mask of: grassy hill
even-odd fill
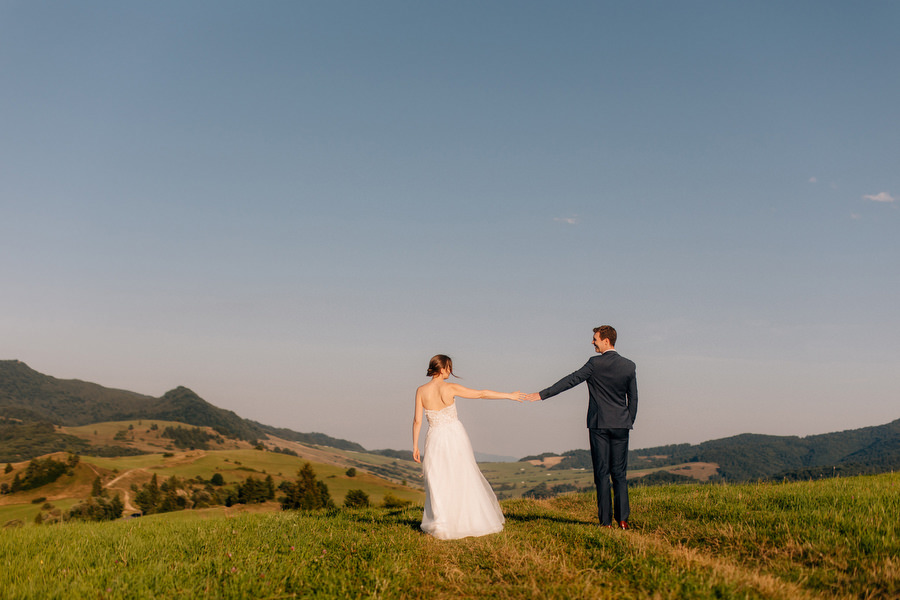
[[[4,562],[0,583],[6,597],[19,599],[64,597],[133,598],[467,598],[730,599],[897,598],[900,594],[900,534],[896,517],[900,512],[900,475],[886,475],[779,484],[657,486],[632,490],[632,531],[607,530],[596,527],[595,502],[591,494],[570,495],[551,500],[508,500],[501,503],[507,519],[504,532],[489,536],[441,542],[418,531],[423,508],[341,510],[316,512],[234,513],[224,519],[190,511],[98,524],[67,523],[7,529],[0,534],[0,557]]]
[[[49,422],[56,425],[77,426],[100,422],[151,419],[174,421],[197,426],[211,427],[221,435],[246,441],[255,441],[270,434],[283,438],[306,443],[327,445],[348,450],[365,450],[358,444],[317,433],[304,433],[263,425],[240,417],[232,411],[221,409],[207,402],[186,387],[179,387],[157,398],[126,391],[107,388],[78,380],[62,380],[39,373],[18,360],[1,360],[0,365],[0,417],[28,422]]]
[[[686,479],[737,482],[771,478],[797,480],[837,475],[875,474],[900,469],[900,419],[884,425],[804,437],[745,434],[705,442],[697,445],[683,444],[632,450],[629,455],[629,477],[648,476],[664,472],[672,476],[682,475]],[[560,455],[548,453],[523,458],[520,462],[541,465],[552,471],[567,471],[592,468],[588,450],[573,450]],[[651,476],[648,480],[666,481],[664,477]]]
[[[372,503],[381,503],[387,494],[413,502],[423,502],[423,492],[414,486],[420,486],[421,476],[407,481],[389,479],[363,469],[370,464],[355,454],[294,444],[296,455],[257,449],[244,442],[225,440],[213,450],[179,450],[170,446],[159,447],[168,441],[156,436],[171,422],[141,421],[94,424],[65,430],[73,433],[103,439],[126,432],[133,444],[154,452],[128,457],[102,457],[82,456],[76,467],[52,483],[30,490],[0,496],[0,525],[16,519],[29,524],[40,511],[43,503],[48,502],[57,508],[65,508],[89,496],[94,479],[99,477],[106,492],[111,496],[118,494],[123,498],[128,512],[136,512],[132,485],[141,486],[149,481],[155,474],[160,482],[174,475],[178,478],[209,481],[216,473],[223,477],[226,486],[237,484],[252,476],[259,480],[271,475],[276,486],[286,480],[294,480],[300,467],[307,462],[311,463],[318,476],[328,487],[333,500],[340,505],[350,489],[360,489],[367,493]],[[0,467],[0,485],[10,485],[16,475],[22,476],[29,461],[11,463],[12,470],[6,472]],[[230,511],[221,507],[205,510],[205,513],[244,511],[246,507],[235,508]],[[374,456],[370,471],[378,471],[382,457]],[[60,461],[67,460],[66,452],[48,455]],[[355,464],[357,469],[355,476],[347,476],[348,469]],[[279,510],[277,503],[269,503],[268,510]]]
[[[182,449],[175,440],[161,438],[161,430],[149,436],[140,432],[148,426],[200,428],[210,438],[192,434],[197,450],[249,449],[258,445],[273,450],[288,450],[322,464],[358,468],[394,482],[415,485],[421,480],[420,466],[412,462],[410,451],[384,450],[367,451],[359,444],[318,433],[301,433],[244,419],[235,413],[215,407],[185,387],[178,387],[159,399],[76,380],[60,380],[36,372],[20,361],[0,361],[0,462],[17,462],[53,452],[69,451],[92,456],[112,456]],[[900,420],[880,426],[807,437],[746,434],[692,445],[685,444],[633,450],[629,460],[629,476],[647,484],[697,480],[735,482],[769,478],[796,479],[884,472],[900,468]],[[591,485],[591,462],[588,450],[572,450],[561,455],[545,454],[525,458],[518,463],[481,463],[483,471],[500,496],[513,498],[532,493],[555,494],[583,490]]]
[[[630,462],[637,468],[689,462],[709,462],[718,464],[718,476],[727,481],[742,481],[768,477],[798,479],[825,473],[831,474],[837,470],[846,474],[887,471],[900,468],[900,419],[884,425],[804,437],[747,434],[691,445],[668,446],[634,451]]]

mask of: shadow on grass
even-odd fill
[[[408,527],[411,529],[418,531],[421,523],[423,510],[420,508],[398,508],[396,509],[374,509],[358,513],[344,513],[343,516],[352,521],[360,523],[386,525],[394,524]]]
[[[343,512],[341,517],[362,524],[397,525],[419,532],[424,510],[420,507],[415,508],[381,509],[371,509],[358,512]],[[596,525],[592,521],[551,514],[518,514],[514,512],[504,512],[505,519],[511,523],[552,523],[568,525],[587,526]]]
[[[544,522],[550,522],[563,524],[586,525],[592,525],[592,522],[588,521],[552,515],[528,515],[506,514],[505,517],[507,521],[521,522],[524,523],[539,521]]]

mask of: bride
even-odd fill
[[[477,465],[469,438],[457,416],[455,397],[495,399],[507,399],[522,402],[522,394],[469,389],[461,385],[445,381],[453,374],[452,361],[447,355],[436,355],[430,361],[427,374],[432,380],[416,390],[413,429],[414,461],[423,463],[426,498],[421,529],[439,539],[456,539],[471,536],[480,536],[498,532],[503,529],[504,518],[495,495]],[[420,458],[419,440],[423,411],[430,426],[426,436],[424,460]]]

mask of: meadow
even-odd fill
[[[572,494],[549,500],[510,499],[502,503],[508,524],[499,535],[442,542],[418,532],[422,506],[394,510],[379,508],[322,512],[269,512],[202,518],[202,511],[188,511],[97,524],[67,523],[0,530],[0,588],[5,598],[477,598],[821,598],[895,598],[900,596],[900,542],[897,529],[900,512],[900,474],[888,474],[807,482],[745,485],[679,485],[632,488],[632,531],[597,528],[593,494]]]
[[[29,525],[41,511],[44,498],[56,509],[66,509],[89,496],[94,479],[99,476],[109,497],[118,494],[123,498],[127,514],[140,510],[132,504],[134,493],[130,486],[146,484],[154,474],[162,481],[174,475],[179,479],[202,478],[207,481],[215,474],[222,475],[226,485],[238,484],[250,476],[260,480],[271,474],[276,486],[286,480],[293,480],[304,463],[311,462],[319,478],[326,483],[333,500],[340,505],[350,490],[364,490],[373,504],[380,504],[387,495],[414,503],[421,503],[425,497],[422,490],[410,486],[421,482],[421,468],[415,463],[400,461],[377,455],[345,451],[290,442],[276,438],[266,444],[292,450],[296,455],[260,450],[245,442],[225,439],[220,443],[211,443],[209,449],[184,450],[174,447],[171,440],[159,436],[166,427],[184,427],[180,423],[152,420],[96,423],[81,427],[60,428],[66,433],[79,436],[98,446],[111,444],[119,434],[127,439],[126,445],[151,453],[116,457],[82,456],[74,469],[54,482],[31,490],[0,496],[0,526],[15,520]],[[15,468],[7,473],[0,467],[0,484],[10,485],[16,472],[22,475],[29,461],[25,461],[10,465]],[[67,460],[67,452],[45,455],[61,462]],[[227,515],[237,511],[221,507],[212,511]],[[358,468],[354,477],[346,475],[350,467]],[[268,510],[278,510],[278,505],[273,503]],[[387,478],[369,471],[387,473]]]

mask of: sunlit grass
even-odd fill
[[[512,500],[502,503],[508,521],[499,535],[440,542],[418,531],[422,507],[399,510],[375,509],[321,513],[279,512],[208,518],[184,513],[101,524],[69,524],[0,530],[0,588],[8,598],[423,598],[787,598],[894,598],[899,595],[897,517],[900,512],[900,475],[886,475],[804,483],[752,485],[687,485],[632,489],[633,532],[597,528],[593,494],[569,495],[546,501]]]

